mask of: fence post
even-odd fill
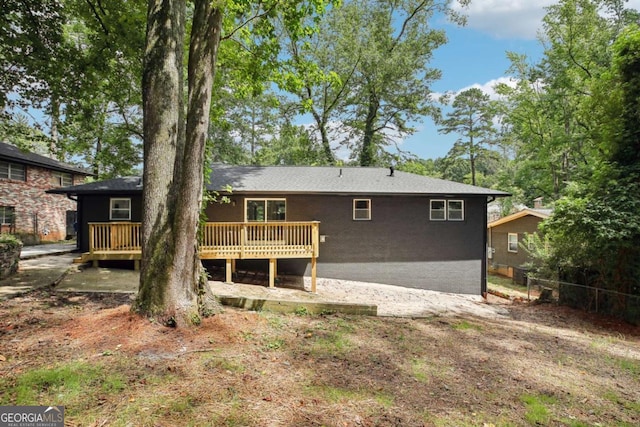
[[[527,292],[527,300],[530,301],[530,279],[529,275],[526,275]]]

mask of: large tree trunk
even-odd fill
[[[379,101],[376,95],[372,91],[369,95],[369,100],[364,132],[362,150],[360,154],[360,166],[366,167],[373,165],[375,157],[375,149],[376,149],[374,141],[375,132],[374,128],[377,117],[379,106]]]
[[[185,12],[185,2],[181,0],[150,0],[148,9],[147,34],[143,80],[143,107],[144,153],[142,226],[142,258],[139,291],[135,308],[144,315],[159,316],[166,322],[179,316],[193,305],[193,298],[186,290],[189,286],[176,286],[176,265],[182,262],[176,257],[175,236],[181,232],[173,227],[179,183],[175,171],[184,147],[183,80],[183,55]]]
[[[185,38],[185,2],[181,0],[150,0],[148,13],[147,46],[143,79],[144,127],[144,153],[142,243],[143,249],[139,292],[135,308],[140,313],[158,318],[168,324],[177,325],[199,322],[200,314],[209,314],[218,307],[209,288],[198,254],[198,227],[203,195],[204,150],[208,127],[215,62],[220,39],[222,18],[220,9],[213,9],[208,0],[196,0],[190,42],[188,74],[188,102],[185,128],[183,93],[183,46]]]
[[[326,163],[330,165],[335,165],[335,158],[331,149],[329,138],[327,130],[327,120],[325,116],[322,116],[314,110],[312,113],[321,136],[321,142]]]
[[[200,214],[203,199],[205,146],[208,133],[212,92],[215,74],[215,67],[222,28],[222,11],[218,8],[212,8],[210,0],[196,0],[195,5],[190,44],[188,71],[188,105],[184,159],[181,170],[182,184],[178,199],[178,207],[175,228],[182,231],[176,240],[176,248],[179,258],[184,260],[184,266],[181,272],[182,283],[191,285],[192,291],[198,299],[197,304],[200,314],[208,315],[218,310],[218,306],[209,287],[199,256],[198,245],[198,233]]]

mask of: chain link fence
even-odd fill
[[[537,278],[531,275],[526,275],[526,281],[528,296],[534,291],[539,293],[541,299],[551,299],[563,305],[591,312],[607,314],[622,318],[633,324],[640,325],[640,294],[631,294],[603,288],[547,279]]]

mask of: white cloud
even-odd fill
[[[496,93],[495,88],[498,84],[505,84],[514,88],[517,84],[517,80],[511,77],[505,76],[490,80],[484,83],[476,83],[462,88],[454,92],[450,92],[446,94],[442,94],[438,94],[437,102],[442,102],[447,99],[449,103],[453,101],[453,98],[462,92],[472,88],[478,88],[483,92],[489,95],[492,100],[496,100],[501,97]]]
[[[499,98],[499,95],[496,93],[495,88],[498,84],[505,84],[509,86],[514,87],[517,85],[517,81],[513,78],[509,77],[501,77],[496,79],[493,79],[483,84],[476,83],[472,85],[466,87],[459,90],[456,94],[468,89],[475,88],[479,88],[485,93],[489,95],[491,99],[495,100]]]
[[[558,2],[557,0],[472,0],[470,5],[466,8],[462,8],[458,3],[454,2],[452,7],[455,11],[464,13],[468,18],[467,27],[488,33],[497,38],[502,39],[514,38],[519,39],[535,39],[538,31],[541,27],[542,19],[546,13],[545,8]],[[640,10],[640,0],[630,0],[625,3],[626,8]]]
[[[454,10],[464,13],[468,18],[467,27],[489,33],[497,38],[535,39],[542,20],[545,14],[545,7],[556,2],[552,0],[472,0],[470,5],[466,8],[462,8],[456,3],[452,6]]]

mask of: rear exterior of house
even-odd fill
[[[319,221],[319,255],[317,259],[317,277],[372,282],[457,293],[478,294],[485,292],[486,260],[486,202],[505,193],[381,168],[292,167],[259,167],[215,165],[208,189],[229,197],[228,203],[211,203],[205,210],[207,221],[222,223],[234,222],[251,223],[262,222],[287,223]],[[140,221],[142,184],[139,178],[131,177],[113,181],[57,190],[77,196],[80,231],[79,240],[81,250],[88,251],[90,244],[88,224],[93,222]],[[310,275],[311,264],[308,259],[286,258],[277,260],[277,271],[282,274]],[[238,260],[239,268],[266,269],[266,261]]]
[[[521,246],[528,245],[529,236],[537,232],[539,224],[551,215],[551,209],[533,209],[525,208],[525,209],[492,222],[488,223],[488,244],[490,248],[488,261],[490,271],[509,277],[520,276],[519,271],[523,269],[525,264],[531,261],[526,249]]]
[[[33,243],[41,240],[48,241],[63,240],[75,236],[74,226],[76,219],[76,203],[64,195],[46,193],[47,190],[73,185],[82,184],[90,173],[83,170],[34,153],[25,152],[10,144],[0,143],[0,226],[3,233],[15,234],[26,243]]]

